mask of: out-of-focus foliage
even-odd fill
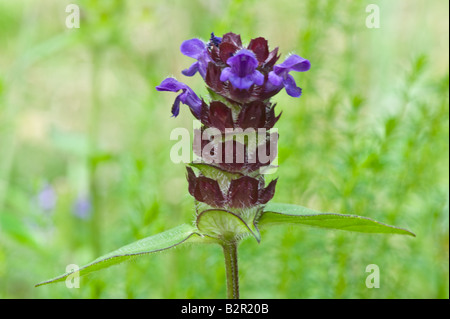
[[[225,298],[225,274],[220,246],[195,246],[149,256],[81,279],[80,289],[67,289],[64,283],[36,288],[36,283],[66,271],[66,264],[83,264],[128,243],[193,220],[193,200],[188,193],[184,165],[170,162],[170,131],[177,127],[192,128],[192,117],[186,107],[176,119],[170,118],[170,109],[175,95],[158,93],[154,88],[169,74],[183,80],[202,96],[207,94],[201,77],[185,78],[179,73],[193,62],[178,51],[181,41],[198,36],[206,40],[212,31],[219,35],[231,31],[242,34],[244,42],[261,35],[268,39],[271,47],[279,46],[283,58],[292,51],[310,60],[313,68],[307,73],[294,75],[304,94],[296,100],[283,93],[276,96],[277,109],[284,112],[277,126],[280,132],[278,182],[274,201],[297,204],[322,211],[361,215],[412,230],[418,237],[371,235],[306,228],[299,226],[278,227],[262,233],[261,244],[246,239],[240,247],[241,295],[245,298],[449,298],[448,275],[448,189],[449,177],[448,82],[448,1],[425,2],[418,0],[375,1],[200,0],[142,1],[96,0],[62,1],[0,0],[0,298]],[[68,29],[65,24],[69,2],[81,6],[80,29]],[[373,3],[380,7],[380,28],[366,28],[366,5]],[[367,289],[365,282],[369,263],[380,267],[380,288]]]

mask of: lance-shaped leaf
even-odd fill
[[[202,243],[213,242],[211,238],[204,237],[198,234],[196,228],[188,224],[184,224],[156,235],[145,238],[120,248],[99,258],[75,271],[69,272],[49,280],[37,284],[36,287],[47,284],[63,281],[69,276],[79,272],[78,276],[82,276],[132,259],[136,257],[169,249],[182,244],[189,243]]]
[[[297,205],[287,204],[268,203],[265,207],[257,222],[257,226],[261,228],[274,225],[285,224],[298,224],[329,229],[345,230],[366,233],[375,233],[394,234],[409,235],[415,237],[416,235],[410,231],[405,229],[385,224],[366,217],[352,215],[348,215],[332,213],[323,213]]]

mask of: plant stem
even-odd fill
[[[99,135],[100,109],[101,105],[100,100],[99,74],[100,68],[99,64],[100,58],[100,53],[98,49],[94,48],[92,50],[91,88],[92,89],[91,98],[91,105],[90,116],[88,126],[88,156],[87,160],[88,172],[88,187],[92,205],[92,212],[90,225],[92,252],[94,256],[99,256],[101,251],[101,235],[100,228],[101,220],[99,204],[98,189],[96,177],[97,165],[97,161],[93,158],[98,154],[99,146]],[[92,287],[92,298],[99,298],[101,290],[100,284],[94,284]]]
[[[100,241],[101,237],[100,232],[100,214],[98,194],[98,189],[96,177],[97,165],[98,164],[94,158],[97,156],[99,149],[99,135],[100,109],[101,105],[99,92],[100,90],[99,81],[100,83],[99,75],[100,67],[99,63],[100,59],[100,51],[95,46],[92,50],[91,89],[91,103],[90,116],[88,126],[88,156],[87,160],[88,172],[88,179],[89,194],[91,198],[93,210],[92,209],[91,226],[91,242],[94,256],[98,256],[101,252]]]
[[[239,299],[239,280],[238,265],[237,244],[236,240],[231,242],[223,242],[222,246],[225,259],[225,263],[227,282],[227,299]]]

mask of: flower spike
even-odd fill
[[[172,108],[173,117],[178,116],[180,102],[188,105],[192,113],[201,123],[201,127],[194,130],[193,152],[199,159],[200,166],[195,166],[196,172],[188,167],[187,174],[189,193],[195,198],[197,214],[201,214],[202,209],[230,208],[235,214],[255,214],[272,199],[275,193],[276,179],[266,186],[264,173],[275,167],[274,162],[277,156],[278,132],[271,131],[281,115],[275,115],[275,104],[269,100],[284,88],[289,95],[296,97],[301,96],[301,90],[290,73],[292,71],[303,72],[310,69],[310,62],[297,55],[291,55],[282,63],[276,64],[280,56],[277,47],[271,50],[267,40],[262,37],[252,38],[248,44],[244,45],[239,34],[229,32],[220,37],[211,32],[208,42],[194,37],[181,43],[180,50],[183,54],[196,60],[190,67],[181,72],[187,76],[193,76],[198,72],[203,77],[210,95],[210,100],[200,99],[189,86],[172,78],[165,79],[156,89],[160,91],[181,92],[176,98]]]

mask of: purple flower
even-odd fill
[[[85,219],[89,218],[91,212],[92,206],[89,196],[85,195],[80,195],[76,200],[74,203],[73,208],[74,214],[81,219]]]
[[[292,71],[304,72],[309,70],[311,66],[309,61],[297,55],[291,55],[282,63],[274,66],[273,71],[269,72],[268,78],[269,82],[276,87],[284,86],[288,94],[293,97],[300,97],[302,92],[301,88],[297,87],[296,83],[292,75],[288,73]]]
[[[39,207],[45,211],[49,211],[53,210],[56,204],[57,197],[55,192],[51,185],[47,184],[46,184],[42,190],[40,192],[37,197]]]
[[[180,48],[181,52],[185,55],[197,60],[197,62],[194,62],[189,68],[182,71],[182,74],[186,76],[192,76],[199,72],[202,77],[205,78],[208,64],[211,60],[211,59],[207,50],[207,44],[200,40],[195,38],[193,39],[187,40],[183,42]]]
[[[227,67],[222,70],[220,77],[220,81],[224,82],[229,80],[234,87],[245,90],[249,89],[253,84],[260,85],[264,84],[264,77],[262,73],[256,70],[258,66],[258,61],[255,55],[252,51],[245,49],[241,49],[232,57],[228,58],[227,63],[230,67]]]
[[[190,87],[183,83],[178,81],[173,78],[167,78],[162,81],[160,85],[155,88],[159,91],[164,91],[177,92],[182,89],[182,92],[176,98],[172,107],[172,111],[173,117],[178,116],[179,112],[179,106],[180,102],[189,106],[191,110],[197,117],[200,116],[202,104],[202,102],[199,98]]]

